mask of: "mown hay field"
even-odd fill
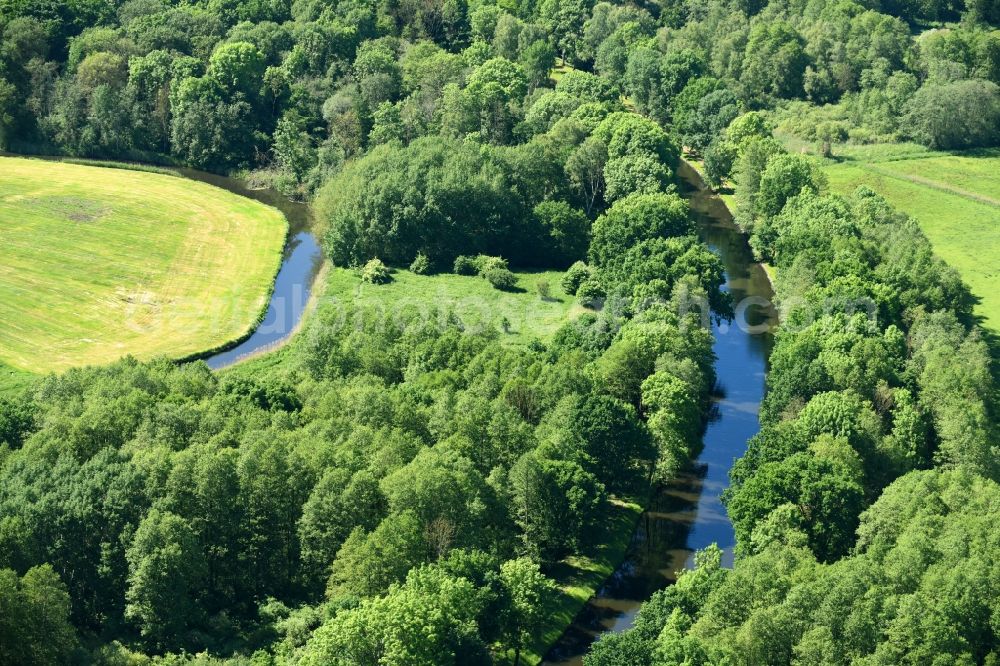
[[[251,331],[265,307],[280,263],[287,229],[286,219],[275,209],[206,184],[171,175],[32,159],[0,157],[0,366],[12,384],[26,373],[61,371],[74,366],[107,363],[127,354],[143,359],[164,355],[175,359],[217,348]]]

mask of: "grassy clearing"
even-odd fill
[[[831,191],[847,193],[864,184],[886,197],[893,205],[915,218],[932,243],[937,254],[957,270],[980,301],[976,309],[984,324],[995,331],[1000,329],[1000,180],[995,176],[1000,168],[1000,151],[967,153],[907,152],[901,155],[898,148],[869,148],[866,159],[856,159],[853,154],[839,163],[830,163],[825,167]]]
[[[559,271],[528,272],[514,271],[519,281],[514,291],[498,291],[481,277],[444,274],[424,276],[405,270],[393,271],[393,281],[384,285],[362,283],[356,271],[332,267],[327,279],[326,289],[320,301],[320,307],[338,303],[377,307],[388,314],[414,310],[425,311],[432,306],[444,310],[452,309],[469,331],[490,325],[502,331],[504,318],[509,323],[503,341],[513,344],[525,344],[535,338],[546,340],[564,323],[585,310],[573,298],[564,293],[560,285],[563,273]],[[541,298],[536,287],[540,281],[549,283],[549,298]]]
[[[406,270],[393,270],[391,283],[376,286],[362,282],[355,270],[329,266],[317,279],[317,309],[351,305],[377,308],[387,314],[408,311],[453,310],[469,331],[481,326],[490,326],[503,331],[502,321],[505,317],[510,325],[502,337],[504,344],[525,345],[535,338],[546,342],[561,325],[586,311],[574,298],[564,293],[560,285],[564,273],[560,271],[514,271],[519,281],[515,291],[498,291],[480,277],[451,274],[418,275]],[[292,370],[298,366],[297,337],[293,336],[286,345],[240,362],[221,372],[251,376],[261,373]],[[549,282],[550,298],[544,299],[537,293],[538,281]]]
[[[568,64],[561,58],[557,58],[555,67],[550,71],[550,78],[553,84],[557,83],[567,72],[573,71],[577,71],[575,68]]]
[[[0,361],[0,397],[16,393],[29,386],[32,381],[37,378],[37,375],[16,369]]]
[[[219,347],[246,334],[261,315],[280,264],[287,224],[280,212],[259,203],[201,183],[163,174],[0,156],[0,384],[17,382],[20,375],[64,370],[72,366],[108,363],[128,353],[144,360],[161,354],[178,358]]]

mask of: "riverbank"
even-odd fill
[[[679,172],[688,188],[686,193],[701,239],[720,255],[727,275],[724,289],[732,295],[735,305],[753,298],[754,306],[737,310],[742,315],[731,322],[714,322],[712,327],[717,377],[710,417],[702,439],[703,449],[692,467],[653,494],[631,535],[625,558],[583,607],[569,627],[549,651],[543,663],[553,666],[579,666],[590,645],[604,633],[628,630],[643,602],[674,581],[676,571],[690,565],[693,552],[714,543],[724,549],[727,563],[732,563],[735,536],[721,499],[733,461],[744,453],[747,441],[758,431],[757,409],[764,392],[764,382],[771,342],[769,329],[778,319],[773,308],[756,306],[761,300],[770,304],[773,292],[766,273],[754,259],[744,235],[735,225],[725,203],[708,188],[698,172],[689,163],[682,163]]]
[[[736,205],[736,200],[735,193],[730,191],[726,192],[720,191],[715,189],[710,186],[704,173],[704,164],[699,160],[681,158],[680,162],[687,165],[697,176],[700,182],[700,186],[714,194],[723,204],[730,218],[735,219],[734,212]],[[769,264],[762,262],[758,262],[765,273],[773,291],[775,286],[776,274],[776,268]]]

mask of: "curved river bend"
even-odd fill
[[[248,188],[243,182],[235,179],[190,169],[174,169],[185,177],[204,182],[269,205],[281,211],[289,222],[289,229],[282,260],[265,316],[249,337],[233,347],[204,359],[211,369],[218,370],[278,346],[292,335],[301,320],[309,301],[315,278],[323,263],[322,251],[310,229],[310,213],[307,204],[290,201],[283,195],[271,189],[256,190]]]
[[[677,570],[692,565],[693,552],[716,542],[724,551],[724,565],[731,566],[735,541],[734,532],[721,500],[733,461],[745,452],[747,440],[759,431],[758,410],[764,391],[764,381],[772,339],[769,331],[778,318],[770,303],[774,294],[763,268],[755,262],[745,237],[735,225],[724,203],[704,187],[698,174],[683,161],[679,170],[701,239],[720,255],[726,269],[725,289],[732,295],[736,317],[732,322],[712,323],[717,380],[711,414],[703,439],[704,447],[693,468],[656,492],[637,526],[625,560],[584,607],[542,663],[552,666],[578,666],[591,643],[604,633],[629,629],[641,604],[655,592],[673,582]]]

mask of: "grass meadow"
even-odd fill
[[[72,366],[107,363],[127,354],[143,359],[164,355],[177,359],[218,347],[246,335],[263,313],[280,263],[288,223],[276,209],[205,184],[166,174],[21,158],[0,157],[0,390],[22,386],[30,375],[64,370]]]
[[[511,344],[525,344],[535,338],[545,341],[564,323],[585,310],[574,298],[564,293],[560,285],[562,271],[515,271],[518,281],[515,289],[508,291],[496,290],[482,277],[451,274],[418,275],[406,270],[393,271],[392,282],[382,285],[374,285],[362,282],[354,270],[334,268],[330,271],[321,304],[351,303],[364,307],[374,307],[388,314],[410,311],[427,312],[432,306],[442,311],[452,310],[469,331],[490,326],[502,331],[504,341]],[[538,286],[540,282],[548,284],[547,296],[540,295]]]

